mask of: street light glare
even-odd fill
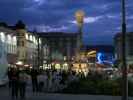
[[[21,61],[19,61],[15,64],[18,65],[23,65],[23,62]]]

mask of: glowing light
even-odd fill
[[[30,69],[32,69],[32,66],[30,66]]]
[[[13,44],[16,45],[17,39],[16,41],[16,36],[13,36]]]
[[[64,58],[65,61],[67,59],[65,55]]]
[[[15,64],[18,65],[23,65],[23,62],[21,61],[19,61]]]
[[[11,36],[9,35],[7,35],[7,43],[11,43]]]
[[[32,36],[31,34],[29,39],[30,39],[31,42],[32,40]]]
[[[101,53],[97,53],[97,57],[98,63],[103,64],[111,64],[112,66],[113,62],[113,56],[107,53],[103,53],[99,52]]]
[[[3,42],[5,42],[5,35],[2,31],[0,34],[1,40]]]
[[[63,69],[68,70],[68,64],[66,63],[63,64]]]
[[[26,64],[23,66],[27,67],[30,65]]]
[[[41,39],[39,37],[39,44],[41,44]]]
[[[55,64],[55,69],[60,69],[61,68],[60,64]]]
[[[75,14],[76,19],[79,26],[82,26],[84,19],[83,21],[84,16],[84,12],[82,10],[78,10]]]
[[[97,52],[94,50],[89,52],[88,51],[87,55],[95,54]]]
[[[40,68],[43,68],[43,66],[40,66]]]
[[[102,63],[103,62],[101,58],[102,57],[102,53],[98,53],[97,56],[98,63]]]
[[[94,55],[89,55],[89,57],[96,57],[96,54],[92,54]]]

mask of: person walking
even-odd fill
[[[37,92],[38,90],[38,78],[37,80],[38,73],[36,69],[32,69],[31,72],[32,85],[32,88],[33,92]]]
[[[8,67],[7,74],[8,78],[8,82],[9,90],[11,89],[11,82],[12,70],[13,68]]]
[[[49,71],[47,77],[48,75],[48,79],[47,82],[48,80],[47,88],[48,86],[47,90],[48,92],[52,92],[52,77],[53,79],[52,75],[52,71]]]
[[[39,92],[42,92],[44,89],[44,73],[42,71],[42,73],[38,75],[38,86]]]
[[[17,68],[13,68],[12,70],[11,79],[11,90],[12,100],[19,98],[18,97],[18,89],[19,85],[18,87],[19,83],[19,70]]]
[[[23,100],[26,98],[26,85],[28,78],[28,76],[24,71],[23,69],[21,72],[20,70],[19,77],[19,86],[20,94],[20,98]]]

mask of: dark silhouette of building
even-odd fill
[[[130,68],[131,66],[133,70],[133,32],[129,32],[127,33],[126,34],[126,56],[127,64]],[[122,58],[122,33],[117,33],[114,37],[115,51],[115,57],[119,62],[120,65]]]

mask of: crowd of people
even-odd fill
[[[8,70],[9,86],[11,93],[12,100],[18,99],[18,96],[20,96],[20,99],[25,99],[26,97],[26,87],[28,86],[32,86],[32,89],[33,93],[42,92],[58,92],[62,90],[63,88],[67,87],[67,86],[70,82],[78,80],[78,78],[77,74],[73,71],[57,70],[42,70],[34,69],[30,69],[26,70],[28,69],[16,68],[9,68]]]
[[[28,76],[25,72],[25,70],[21,69],[13,68],[9,68],[8,71],[9,86],[10,91],[11,89],[12,100],[19,98],[18,97],[19,94],[21,98],[21,99],[25,99],[26,84],[27,81],[29,77]]]

